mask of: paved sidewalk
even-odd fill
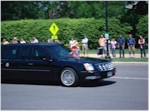
[[[99,58],[101,57],[101,55],[93,54],[88,54],[88,56],[88,57]],[[141,55],[139,54],[135,54],[135,57],[133,58],[141,58]],[[129,54],[125,54],[125,58],[130,58]],[[116,58],[119,58],[120,57],[119,54],[116,54]],[[146,53],[146,57],[149,57],[148,53],[147,55]],[[83,56],[84,58],[84,55],[82,54],[79,56]],[[111,58],[113,58],[111,54],[110,53]],[[87,56],[87,55],[85,55],[86,58]],[[132,56],[132,55],[131,54],[131,56]]]

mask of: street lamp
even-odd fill
[[[106,29],[105,38],[107,41],[107,56],[106,54],[105,59],[109,60],[110,62],[111,58],[109,54],[109,47],[108,49],[109,45],[108,47],[109,42],[108,44],[109,37],[108,30],[108,1],[106,1]]]

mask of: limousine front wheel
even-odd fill
[[[69,86],[67,87],[72,86],[76,86],[78,81],[78,77],[75,71],[71,68],[67,68],[63,69],[63,71],[61,73],[61,78],[60,76],[61,80],[61,81],[64,86]]]

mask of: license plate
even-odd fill
[[[107,75],[108,77],[112,76],[112,72],[108,72]]]

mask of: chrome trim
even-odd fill
[[[98,76],[87,76],[85,79],[89,80],[100,79],[102,77]]]
[[[9,71],[35,71],[33,72],[37,71],[46,72],[50,72],[52,70],[45,70],[33,69],[2,69],[0,70]]]
[[[95,64],[96,68],[101,71],[108,71],[113,70],[114,67],[113,67],[112,63],[97,63],[99,64]]]

